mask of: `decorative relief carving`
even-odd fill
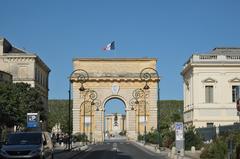
[[[228,81],[233,83],[240,82],[240,79],[236,77]]]
[[[112,93],[114,94],[118,94],[120,87],[117,83],[113,83],[112,86]]]
[[[25,62],[30,62],[34,61],[34,57],[8,57],[4,58],[6,61],[11,62],[20,62],[18,61]]]
[[[214,79],[209,77],[209,78],[206,79],[201,82],[205,83],[216,83],[218,82]]]

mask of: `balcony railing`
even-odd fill
[[[185,63],[184,68],[189,64],[192,63],[215,63],[213,64],[218,63],[234,63],[239,64],[240,62],[240,55],[218,55],[206,54],[202,54],[200,55],[194,55]]]

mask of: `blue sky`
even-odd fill
[[[158,59],[158,65],[157,69],[161,77],[160,89],[161,99],[178,99],[182,100],[182,78],[180,74],[184,64],[193,53],[209,52],[216,47],[240,47],[240,1],[236,0],[203,0],[199,1],[187,0],[89,0],[43,0],[39,1],[27,0],[0,0],[1,4],[0,25],[0,36],[5,37],[13,44],[17,47],[26,49],[31,52],[37,53],[40,57],[51,69],[49,84],[50,89],[49,94],[50,99],[68,99],[68,82],[67,78],[72,71],[72,59],[89,57],[100,58],[116,58],[120,57],[129,58],[153,57]],[[105,52],[101,50],[105,45],[114,40],[116,44],[116,50],[112,52]]]

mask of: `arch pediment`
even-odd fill
[[[217,83],[217,80],[214,79],[209,77],[210,78],[207,78],[201,82],[205,83]]]
[[[240,78],[234,77],[236,78],[234,78],[228,81],[234,83],[236,82],[240,82]]]

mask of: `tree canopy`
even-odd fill
[[[44,109],[42,100],[41,96],[37,90],[29,85],[30,84],[22,83],[0,83],[0,123],[1,127],[13,127],[14,125],[18,127],[23,127],[26,125],[26,121],[27,113],[35,112],[39,112],[40,114],[40,119],[44,121],[45,119],[46,121],[47,115],[45,109]]]
[[[49,100],[48,103],[49,108],[48,125],[48,131],[52,132],[51,131],[52,129],[55,125],[60,123],[60,127],[63,132],[67,133],[68,131],[69,117],[69,113],[68,100]],[[71,121],[72,119],[72,114],[71,116]]]
[[[162,145],[166,147],[170,147],[173,145],[175,138],[175,134],[172,128],[173,128],[174,122],[182,122],[183,120],[183,101],[177,100],[161,100],[158,104],[160,115],[160,122],[159,120],[160,126],[160,130],[162,141]]]

